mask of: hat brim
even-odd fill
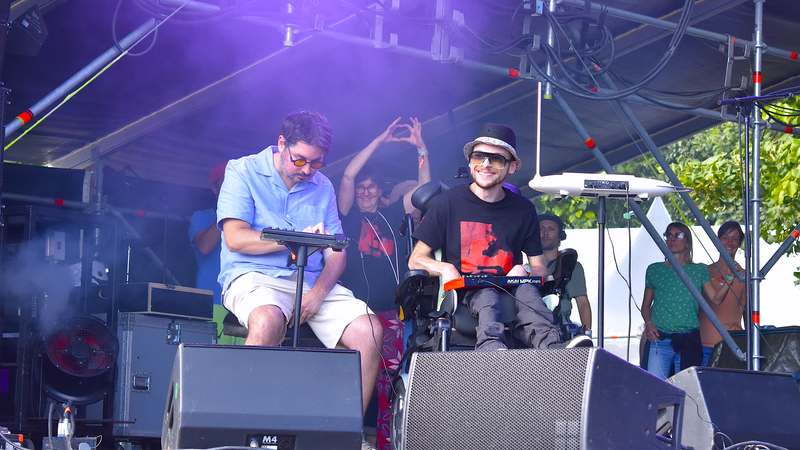
[[[496,146],[503,148],[509,152],[517,163],[518,164],[517,168],[521,167],[521,161],[517,154],[516,150],[510,145],[504,141],[499,139],[489,137],[481,136],[472,141],[468,143],[464,146],[464,154],[465,158],[469,159],[469,155],[473,150],[474,146],[480,143]]]

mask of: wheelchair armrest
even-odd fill
[[[428,277],[430,276],[427,270],[410,270],[405,273],[404,280],[414,277]]]
[[[459,298],[457,290],[449,290],[444,292],[444,295],[439,305],[438,309],[443,312],[453,314],[458,308],[458,304]]]
[[[435,284],[438,278],[430,277],[427,271],[423,270],[412,270],[407,272],[405,277],[396,290],[394,298],[395,303],[398,307],[401,320],[407,321],[412,319],[420,314],[424,315],[433,308],[424,301],[426,297],[431,297],[432,288]],[[433,301],[435,301],[435,295],[433,295]]]
[[[428,317],[432,319],[439,319],[443,317],[448,316],[450,313],[448,311],[442,310],[436,310],[428,313]]]

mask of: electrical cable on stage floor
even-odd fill
[[[723,450],[788,450],[787,448],[777,445],[761,441],[745,441],[724,448]]]

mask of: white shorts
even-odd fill
[[[223,297],[223,305],[235,315],[242,326],[247,327],[249,315],[257,307],[271,305],[279,308],[288,322],[294,310],[297,286],[296,273],[291,277],[271,277],[258,272],[249,272],[235,279],[229,286]],[[374,314],[364,302],[354,297],[349,289],[337,284],[333,288],[325,298],[320,308],[307,322],[319,340],[328,348],[336,347],[347,325],[360,316],[366,314]],[[310,289],[308,283],[304,281],[303,290],[304,296]]]

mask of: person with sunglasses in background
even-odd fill
[[[641,363],[641,367],[661,379],[665,379],[686,368],[701,365],[703,357],[698,318],[698,303],[668,261],[650,264],[646,270],[645,287],[641,311],[645,324],[644,338],[646,339]],[[693,263],[692,237],[688,226],[679,222],[669,224],[664,235],[668,248],[706,300],[714,304],[720,304],[728,293],[729,284],[717,290],[713,284],[706,264]]]
[[[548,272],[540,238],[540,225],[535,208],[531,201],[502,186],[508,176],[516,172],[521,164],[516,147],[516,137],[514,131],[506,125],[490,123],[482,127],[477,138],[464,146],[464,154],[468,161],[473,182],[459,185],[442,193],[428,211],[413,235],[417,240],[409,262],[410,269],[429,271],[430,275],[441,276],[443,283],[471,274],[484,274],[498,276],[546,276]],[[512,331],[513,336],[529,347],[538,349],[582,347],[592,347],[592,340],[587,336],[581,335],[566,343],[560,328],[555,325],[553,312],[545,305],[537,288],[531,283],[507,290],[515,297],[517,322]],[[493,287],[469,289],[461,301],[478,320],[476,351],[504,350],[508,348],[505,335],[505,324],[501,322],[501,289]],[[435,260],[432,254],[437,248],[442,250],[442,261]]]
[[[399,283],[408,269],[399,233],[399,228],[405,214],[415,212],[410,199],[416,188],[431,180],[428,151],[421,135],[422,125],[416,118],[411,118],[411,124],[401,124],[399,118],[354,157],[345,169],[337,197],[338,207],[344,231],[350,242],[347,255],[347,265],[341,277],[342,284],[353,291],[356,297],[365,300],[381,321],[384,331],[383,343],[377,343],[382,349],[382,360],[376,387],[376,392],[364,418],[365,431],[368,439],[376,435],[377,448],[389,450],[390,446],[391,377],[397,368],[404,351],[404,323],[399,319],[397,307],[394,302],[394,295]],[[411,144],[416,150],[415,164],[418,168],[418,180],[414,183],[402,183],[407,186],[402,195],[402,201],[393,202],[384,196],[385,181],[382,173],[367,162],[379,147],[390,142],[405,142]],[[396,131],[408,131],[408,136],[395,136]],[[386,166],[397,166],[397,162],[389,158]]]
[[[297,111],[284,117],[277,146],[271,146],[257,154],[230,161],[226,168],[217,206],[217,223],[222,232],[221,271],[219,279],[223,292],[223,303],[249,331],[244,345],[275,346],[280,344],[295,313],[300,315],[300,323],[308,323],[319,340],[328,348],[343,347],[360,351],[363,406],[365,410],[372,394],[379,367],[380,355],[374,344],[384,336],[381,323],[364,302],[354,297],[351,291],[337,283],[345,265],[347,249],[337,252],[327,248],[308,256],[301,311],[294,311],[297,285],[297,266],[292,263],[290,250],[276,241],[260,240],[261,230],[268,227],[326,234],[342,233],[333,186],[329,179],[317,171],[325,165],[325,159],[332,142],[332,131],[326,117],[311,111]],[[362,449],[374,449],[362,437]],[[327,382],[321,375],[320,383]]]

